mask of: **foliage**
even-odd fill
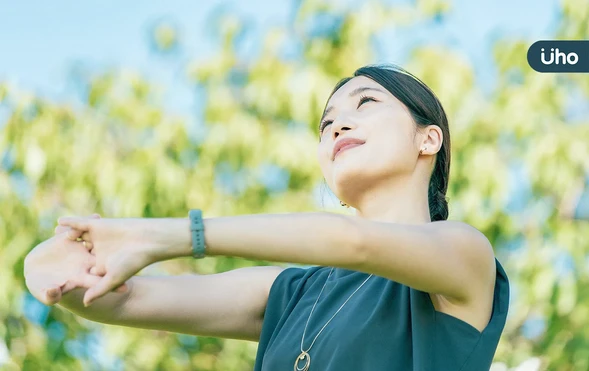
[[[247,31],[244,21],[232,13],[218,19],[219,53],[206,62],[186,66],[186,79],[204,93],[204,114],[195,123],[166,111],[157,88],[141,75],[117,70],[77,78],[84,93],[80,107],[56,103],[18,90],[0,82],[0,105],[10,113],[0,135],[0,283],[0,354],[9,353],[6,370],[145,369],[251,370],[254,360],[256,343],[190,336],[93,324],[59,309],[45,307],[27,294],[22,275],[23,259],[29,249],[52,234],[57,217],[70,214],[85,215],[95,212],[112,217],[183,217],[189,208],[200,207],[209,216],[261,213],[317,211],[317,192],[323,179],[315,158],[318,118],[335,81],[376,58],[372,40],[387,27],[404,27],[439,18],[452,9],[446,1],[421,0],[412,6],[391,6],[372,1],[354,11],[317,0],[301,1],[291,27],[274,29],[266,35],[261,52],[249,61],[238,54],[240,35]],[[589,124],[586,117],[571,116],[571,106],[588,100],[589,80],[581,75],[538,74],[527,65],[526,55],[530,40],[498,39],[493,49],[497,71],[496,88],[487,94],[478,87],[473,66],[464,57],[448,48],[432,45],[416,47],[404,67],[425,81],[440,98],[450,118],[453,144],[449,218],[468,221],[489,236],[512,281],[512,300],[509,320],[495,359],[513,368],[532,356],[540,358],[544,368],[552,370],[589,370],[589,330],[584,325],[589,315],[589,272],[587,261],[589,230],[583,222],[562,218],[559,208],[565,194],[589,172]],[[184,260],[163,263],[148,269],[150,274],[176,274],[192,270],[202,274],[271,263],[226,257],[195,262]],[[589,7],[580,0],[563,0],[561,27],[554,39],[589,39]],[[166,52],[180,43],[173,26],[154,27],[153,42]]]

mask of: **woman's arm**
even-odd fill
[[[211,275],[191,275],[172,277],[145,277],[139,276],[131,278],[120,292],[108,292],[89,307],[84,306],[83,299],[86,290],[102,279],[88,272],[95,262],[95,257],[80,243],[67,238],[65,233],[61,233],[35,246],[27,255],[24,262],[24,276],[27,287],[33,296],[47,305],[58,305],[80,316],[97,322],[194,334],[253,340],[258,339],[270,289],[275,279],[284,268],[272,266],[249,267]]]
[[[206,249],[206,256],[236,256],[249,259],[340,267],[354,269],[358,267],[359,258],[358,251],[360,236],[352,219],[341,214],[319,212],[315,213],[280,214],[259,214],[227,217],[203,218]],[[192,245],[188,219],[167,219],[167,227],[171,239],[170,248],[158,248],[151,260],[158,261],[192,255]]]
[[[302,214],[257,215],[204,219],[205,239],[209,256],[224,255],[266,260],[340,267],[375,274],[423,291],[444,296],[459,303],[465,303],[480,296],[481,291],[487,291],[490,283],[494,282],[496,267],[492,246],[483,234],[468,224],[452,221],[441,221],[418,225],[408,225],[386,222],[379,222],[353,216],[325,213],[300,213]],[[189,233],[185,231],[185,251],[189,250]],[[188,230],[187,223],[177,231]]]
[[[258,341],[269,292],[273,282],[283,268],[275,266],[260,266],[237,269],[222,273],[207,275],[192,275],[157,277],[136,276],[127,281],[128,290],[124,293],[111,292],[94,301],[93,306],[85,307],[83,303],[84,289],[76,289],[64,295],[58,305],[80,316],[93,321],[110,324],[183,333],[202,336],[209,336]]]
[[[357,217],[330,213],[319,212],[291,214],[262,214],[204,219],[204,233],[208,256],[234,256],[253,259],[340,267],[379,275],[423,291],[444,296],[457,302],[463,303],[475,298],[478,292],[487,290],[495,275],[495,262],[492,247],[484,235],[474,228],[464,223],[445,221],[416,225],[407,225],[373,221]],[[161,241],[151,245],[146,261],[154,261],[191,255],[191,237],[188,218],[154,219],[107,219],[96,220],[77,218],[60,218],[60,223],[89,233],[97,245],[101,238],[106,241],[108,236],[124,236],[119,229],[136,239],[150,235],[150,241]],[[94,288],[90,299],[100,296],[124,282],[128,277],[110,277],[108,272],[103,281]],[[122,246],[133,244],[130,240],[118,242]],[[136,231],[130,234],[125,226],[131,226]]]
[[[325,213],[305,213],[301,214],[264,214],[204,219],[205,239],[209,256],[225,255],[264,260],[307,264],[330,265],[353,268],[357,267],[352,225],[344,215]],[[111,291],[126,281],[143,268],[158,261],[192,255],[191,236],[188,218],[135,218],[113,219],[109,218],[95,219],[79,217],[64,217],[59,219],[60,228],[74,228],[67,232],[70,240],[80,236],[88,241],[87,246],[96,257],[96,266],[95,273],[104,277],[86,292],[84,299],[85,305],[90,305],[93,300]]]

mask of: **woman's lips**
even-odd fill
[[[341,153],[346,150],[349,149],[363,145],[359,143],[353,143],[344,146],[335,154],[334,159]]]

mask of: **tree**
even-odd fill
[[[276,29],[266,35],[261,53],[249,62],[238,56],[239,35],[246,27],[239,17],[231,13],[218,19],[220,52],[207,62],[187,66],[187,78],[205,93],[205,110],[199,127],[189,127],[187,119],[167,113],[154,85],[138,74],[116,71],[77,77],[84,93],[81,107],[58,104],[0,84],[0,102],[10,115],[1,133],[0,208],[0,333],[10,355],[6,369],[148,369],[251,370],[257,343],[96,325],[58,309],[43,306],[26,293],[22,277],[23,259],[29,249],[50,236],[59,215],[97,213],[112,217],[183,217],[188,208],[201,207],[209,216],[317,210],[316,195],[322,180],[315,158],[318,120],[327,97],[336,81],[375,59],[371,39],[389,24],[413,24],[424,19],[441,19],[451,8],[445,1],[417,1],[415,7],[389,6],[374,1],[353,12],[316,0],[300,1],[291,28]],[[449,116],[452,131],[453,160],[449,194],[451,219],[461,219],[476,226],[489,237],[512,282],[512,302],[508,323],[495,359],[514,367],[530,357],[540,357],[546,369],[587,370],[589,335],[584,326],[589,310],[589,273],[586,262],[589,232],[582,221],[563,219],[558,209],[570,184],[583,180],[589,169],[589,128],[586,117],[569,117],[570,104],[589,96],[589,81],[578,75],[537,74],[526,64],[527,40],[497,40],[494,51],[498,73],[497,88],[490,94],[483,93],[475,80],[473,67],[457,54],[438,46],[417,47],[404,67],[425,81],[439,96]],[[199,261],[183,260],[162,263],[148,269],[147,273],[176,274],[190,270],[206,274],[270,262],[224,257]],[[589,8],[578,0],[562,1],[562,26],[555,38],[586,39]],[[178,43],[173,27],[155,28],[154,42],[164,50]],[[297,54],[286,56],[283,48],[296,45]]]

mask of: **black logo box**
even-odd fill
[[[545,73],[589,73],[589,40],[541,40],[532,44],[528,50],[527,59],[529,64],[535,71]]]

